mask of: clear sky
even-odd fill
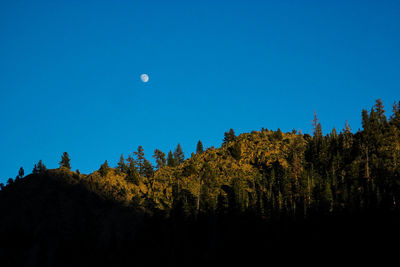
[[[202,1],[35,1],[1,0],[0,5],[0,182],[16,176],[20,165],[30,174],[35,163],[42,158],[48,168],[56,168],[63,151],[70,153],[72,169],[87,173],[97,169],[106,159],[114,166],[122,153],[126,155],[142,145],[149,160],[155,147],[167,152],[180,142],[187,157],[194,150],[198,139],[202,140],[205,147],[220,146],[225,131],[232,127],[238,134],[262,128],[290,131],[294,128],[310,133],[314,110],[316,109],[325,134],[333,128],[342,129],[347,118],[354,131],[360,128],[361,110],[372,106],[377,98],[381,98],[389,112],[393,102],[400,99],[400,1],[254,1],[248,0]],[[139,76],[146,72],[150,78],[148,83],[142,83]]]

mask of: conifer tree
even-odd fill
[[[378,120],[378,122],[381,126],[382,125],[386,124],[387,120],[386,115],[385,117],[385,112],[383,104],[381,99],[377,99],[376,102],[375,107],[374,105]]]
[[[233,129],[228,130],[230,131],[224,133],[223,145],[224,144],[226,144],[235,140],[236,138],[236,137],[235,133]]]
[[[137,165],[135,160],[134,159],[134,158],[129,155],[127,160],[128,164],[127,175],[126,180],[137,185],[139,184],[139,174],[136,165]]]
[[[123,154],[121,154],[120,159],[117,166],[117,170],[122,173],[127,173],[128,169],[128,167],[125,162],[125,160],[123,156]]]
[[[322,138],[323,134],[322,136],[322,128],[320,123],[318,119],[316,111],[314,111],[314,115],[313,124],[312,123],[313,127],[313,131],[314,137],[318,139],[321,138]]]
[[[364,109],[362,111],[362,126],[365,131],[368,131],[369,129],[369,120],[368,111]]]
[[[203,145],[201,141],[199,140],[197,144],[196,151],[197,154],[199,154],[203,153]]]
[[[174,152],[174,157],[176,165],[179,165],[183,163],[185,158],[184,153],[182,149],[180,144],[178,144],[177,147]]]
[[[20,167],[18,174],[19,179],[20,178],[23,178],[24,176],[24,171],[23,167]]]
[[[37,163],[38,172],[41,173],[45,172],[47,169],[45,165],[43,164],[42,160],[39,160],[38,165]]]
[[[158,149],[155,149],[153,156],[154,159],[155,157],[156,163],[156,168],[159,169],[165,166],[166,164],[165,153]]]
[[[390,123],[396,127],[400,130],[400,100],[397,104],[397,102],[394,102],[392,110],[392,115],[390,119]]]
[[[143,167],[143,173],[146,178],[149,178],[153,177],[154,173],[154,169],[152,165],[149,160],[145,159],[144,158]]]
[[[39,168],[38,170],[37,164],[34,164],[34,167],[32,171],[32,174],[38,174],[39,172]]]
[[[169,151],[167,158],[167,165],[170,167],[174,167],[176,166],[174,157],[171,151]]]
[[[109,165],[108,164],[107,159],[100,167],[99,171],[100,175],[104,177],[106,176],[110,169]]]
[[[136,161],[138,170],[140,175],[142,175],[144,174],[144,170],[143,166],[145,158],[144,154],[144,150],[142,146],[138,146],[137,152],[134,152],[134,155],[136,155]]]
[[[61,161],[59,163],[60,167],[64,167],[68,169],[71,169],[70,163],[70,159],[68,153],[66,152],[64,152],[61,158]]]

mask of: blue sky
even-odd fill
[[[21,165],[28,174],[40,158],[50,168],[57,168],[62,152],[66,151],[70,154],[72,168],[87,173],[97,169],[106,159],[114,166],[122,153],[132,153],[140,144],[144,147],[146,156],[150,159],[155,147],[167,152],[180,142],[187,157],[194,150],[198,139],[202,140],[205,147],[220,146],[224,131],[232,128],[238,133],[258,130],[262,127],[290,131],[294,128],[310,133],[314,109],[318,112],[325,134],[334,127],[342,129],[347,118],[353,130],[360,128],[361,110],[372,106],[377,98],[381,98],[389,112],[393,102],[400,99],[400,1],[154,1],[30,1],[4,0],[0,3],[0,182],[16,175]],[[139,76],[143,73],[149,74],[149,83],[142,83]]]

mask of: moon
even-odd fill
[[[145,83],[147,83],[149,80],[149,76],[146,74],[142,74],[140,77],[141,81]]]

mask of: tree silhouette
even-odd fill
[[[24,176],[24,171],[23,167],[20,167],[18,174],[19,179],[20,178],[23,178]]]
[[[128,167],[125,162],[125,160],[123,156],[123,154],[121,154],[120,159],[117,166],[117,170],[122,173],[127,173],[128,169]]]
[[[110,168],[106,159],[105,162],[100,166],[99,171],[100,175],[104,177],[107,176],[108,172],[109,172]]]
[[[39,160],[38,165],[37,163],[37,168],[39,173],[44,173],[47,169],[45,165],[43,164],[42,160]]]
[[[226,144],[235,140],[236,138],[236,137],[235,133],[233,129],[228,130],[230,131],[224,133],[224,136],[223,143]]]
[[[154,169],[151,163],[146,158],[143,163],[143,171],[144,175],[146,178],[150,178],[153,177],[154,173]]]
[[[165,153],[158,149],[155,149],[153,156],[153,157],[156,161],[156,168],[159,169],[165,166],[166,164]]]
[[[174,152],[174,158],[177,166],[178,165],[179,165],[183,163],[185,158],[184,153],[182,149],[180,144],[178,144]]]
[[[167,165],[170,167],[175,167],[176,165],[176,163],[172,152],[170,150],[167,157]]]
[[[134,154],[136,157],[136,161],[138,170],[140,175],[143,175],[144,173],[144,161],[145,159],[144,150],[142,146],[138,146],[138,148],[136,152],[134,152]]]
[[[203,145],[201,141],[199,140],[197,144],[196,151],[197,154],[199,154],[203,153]]]
[[[61,158],[61,161],[59,163],[60,167],[64,167],[68,169],[71,169],[70,162],[70,158],[67,152],[64,152]]]

